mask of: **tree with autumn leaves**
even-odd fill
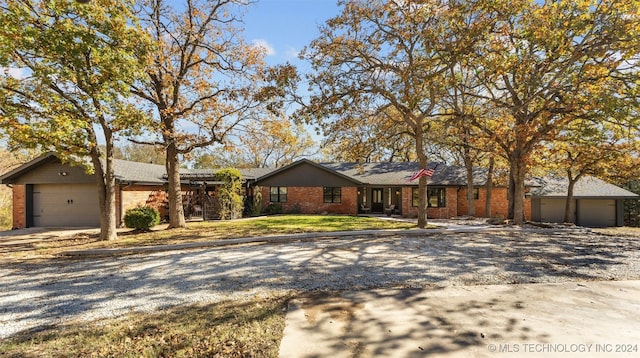
[[[639,3],[633,0],[613,1],[602,0],[537,2],[530,0],[498,1],[481,0],[472,2],[450,0],[410,1],[373,1],[349,0],[341,2],[342,14],[328,21],[303,55],[312,63],[314,72],[308,77],[313,94],[305,113],[321,123],[347,121],[356,107],[380,113],[390,108],[398,112],[401,123],[414,138],[416,155],[422,168],[427,162],[423,141],[424,135],[437,116],[448,115],[442,103],[453,94],[474,97],[489,115],[466,114],[463,120],[492,140],[509,163],[509,202],[511,215],[516,225],[524,221],[525,178],[530,167],[531,155],[543,142],[550,143],[575,121],[602,112],[612,106],[637,106],[638,54],[640,47]],[[425,223],[424,179],[420,183],[419,227]],[[474,77],[470,82],[460,82],[450,73],[457,68]],[[373,121],[386,121],[383,116],[371,116]],[[461,89],[452,92],[451,85]]]
[[[240,16],[248,1],[238,0],[186,0],[179,10],[164,0],[143,0],[141,4],[141,23],[147,28],[155,47],[150,62],[145,69],[146,77],[135,83],[131,92],[142,100],[154,113],[153,135],[134,139],[138,143],[144,143],[164,148],[168,181],[169,215],[169,228],[185,227],[180,178],[180,157],[191,154],[194,150],[217,144],[224,144],[227,137],[241,122],[263,117],[261,113],[278,110],[277,101],[273,101],[279,90],[267,81],[280,77],[279,69],[266,67],[263,61],[265,49],[244,43],[241,35]]]
[[[467,36],[476,32],[468,31],[463,38],[456,39],[446,36],[456,25],[458,13],[450,11],[449,4],[436,1],[418,2],[404,1],[354,1],[341,1],[342,13],[331,19],[320,29],[321,35],[303,51],[302,57],[311,62],[313,71],[307,78],[313,96],[298,115],[320,122],[324,126],[337,124],[355,114],[366,113],[373,121],[393,112],[395,123],[414,140],[417,160],[422,168],[427,167],[424,138],[433,119],[438,115],[440,98],[445,91],[444,80],[447,71],[455,60],[465,52]],[[420,177],[419,182],[419,206],[418,227],[426,227],[426,177]]]
[[[630,121],[626,120],[621,122],[611,118],[596,121],[583,118],[573,122],[549,143],[543,143],[533,156],[532,165],[538,168],[543,168],[544,172],[550,175],[566,179],[568,183],[567,195],[565,207],[564,222],[575,223],[575,202],[573,198],[575,184],[586,175],[604,178],[618,182],[626,182],[631,178],[640,178],[640,141],[636,140],[640,137],[640,129],[637,125],[629,126]]]
[[[639,14],[637,1],[586,0],[573,2],[520,0],[500,1],[425,0],[343,0],[341,13],[321,27],[319,36],[301,53],[312,65],[313,72],[307,75],[311,96],[296,115],[316,123],[331,136],[327,148],[352,148],[366,160],[416,160],[425,168],[432,145],[460,147],[468,168],[485,152],[504,157],[509,163],[509,203],[514,222],[521,223],[524,217],[524,179],[532,167],[532,154],[547,147],[560,154],[564,144],[587,138],[608,156],[607,141],[584,128],[586,122],[593,128],[637,129],[638,85]],[[264,50],[243,43],[239,19],[244,0],[187,1],[179,9],[162,0],[140,0],[135,16],[130,2],[99,0],[83,5],[70,1],[1,1],[0,66],[9,69],[2,78],[0,115],[2,129],[17,146],[39,144],[45,149],[54,149],[67,160],[86,155],[91,158],[107,213],[111,213],[113,138],[126,136],[139,143],[149,143],[165,151],[170,201],[170,227],[184,227],[179,176],[180,158],[212,144],[229,145],[227,138],[243,122],[261,121],[267,112],[282,118],[277,100],[296,73],[290,65],[271,70],[263,65]],[[426,179],[420,179],[419,227],[426,224]],[[634,148],[635,138],[627,136],[616,141],[616,148]],[[587,155],[566,154],[572,166]],[[107,220],[106,238],[112,238],[112,223]],[[96,143],[100,135],[108,140],[104,149]],[[144,126],[148,131],[141,136],[133,133]],[[621,108],[631,109],[626,116],[615,111]],[[376,147],[376,140],[383,138],[383,147]],[[353,128],[370,131],[365,136]],[[254,123],[244,128],[262,128]],[[577,145],[565,147],[575,152]]]
[[[85,5],[70,1],[3,0],[1,19],[4,26],[0,35],[0,65],[9,70],[2,79],[2,129],[15,146],[39,146],[44,150],[54,150],[63,160],[85,165],[84,157],[92,158],[89,170],[96,174],[99,186],[103,240],[115,238],[115,178],[113,174],[114,142],[118,137],[156,146],[165,152],[169,187],[170,227],[185,227],[179,173],[181,156],[188,156],[196,149],[220,143],[243,121],[263,118],[264,113],[280,113],[278,79],[291,70],[290,66],[267,68],[263,62],[265,49],[244,43],[241,36],[240,18],[247,1],[237,0],[200,1],[186,0],[183,6],[161,0],[127,1],[97,0]],[[16,70],[25,77],[13,75]],[[107,144],[98,143],[101,136]]]
[[[149,43],[146,34],[137,23],[132,2],[115,0],[96,0],[86,5],[68,1],[0,0],[0,66],[12,70],[0,74],[0,130],[13,146],[24,147],[56,152],[63,160],[85,166],[89,172],[95,173],[100,205],[101,240],[116,239],[116,214],[114,163],[114,142],[117,137],[131,135],[144,126],[147,116],[128,99],[131,84],[142,75]],[[99,137],[104,139],[105,146],[99,147]]]
[[[216,168],[223,167],[246,168],[280,168],[313,153],[315,143],[302,125],[295,123],[288,118],[281,118],[267,114],[267,118],[261,118],[257,120],[247,121],[239,126],[233,135],[229,137],[229,144],[215,146],[204,149],[196,153],[193,164],[193,168]]]
[[[510,182],[509,189],[510,207],[515,224],[522,223],[524,218],[525,179],[534,150],[544,141],[552,141],[574,122],[612,104],[633,106],[638,104],[635,98],[620,102],[618,90],[625,87],[638,78],[637,59],[640,43],[639,3],[635,1],[548,1],[542,4],[525,0],[505,2],[486,2],[480,11],[496,14],[485,39],[475,46],[473,62],[482,90],[477,95],[502,115],[497,118],[474,119],[474,124],[491,136],[502,149],[510,164]]]

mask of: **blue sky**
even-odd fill
[[[250,6],[247,13],[244,17],[245,28],[244,37],[247,42],[254,42],[259,41],[267,45],[270,50],[266,61],[271,65],[287,62],[296,63],[297,53],[319,35],[318,29],[326,20],[339,14],[339,8],[336,4],[336,0],[258,0],[257,4]]]

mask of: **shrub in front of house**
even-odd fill
[[[139,207],[127,210],[124,217],[124,222],[126,227],[130,228],[134,228],[143,231],[149,231],[150,228],[160,223],[160,214],[155,208],[146,206],[144,207]]]
[[[244,209],[244,204],[243,197],[241,194],[243,190],[242,181],[242,175],[239,170],[232,168],[225,168],[216,172],[216,176],[222,183],[218,188],[218,199],[220,207],[220,218],[224,220],[230,220],[240,218]]]
[[[263,213],[267,215],[272,215],[283,214],[283,209],[282,204],[278,203],[271,203],[271,202],[263,209]]]
[[[300,214],[302,213],[302,209],[300,205],[301,204],[295,203],[287,212],[287,214]]]

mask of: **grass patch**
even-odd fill
[[[33,334],[22,334],[0,341],[0,356],[17,357],[277,357],[285,323],[285,310],[288,297],[271,297],[269,298],[258,298],[245,302],[231,301],[206,305],[198,305],[172,308],[150,314],[132,314],[122,319],[86,324],[77,324],[54,327]]]
[[[64,251],[73,250],[105,248],[123,248],[139,246],[162,245],[248,237],[315,232],[350,231],[355,230],[411,229],[417,227],[413,223],[397,221],[383,220],[377,218],[339,215],[282,215],[229,221],[190,222],[184,229],[163,230],[165,226],[160,226],[150,232],[141,233],[133,231],[120,232],[117,240],[107,242],[98,240],[98,235],[79,234],[65,239],[45,240],[30,244],[24,247],[0,247],[0,258],[11,259],[18,259],[45,258],[52,257]]]

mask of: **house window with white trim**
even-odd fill
[[[278,202],[280,203],[287,202],[287,187],[270,187],[270,202]]]
[[[323,190],[323,202],[326,203],[341,203],[341,187],[324,187]]]

